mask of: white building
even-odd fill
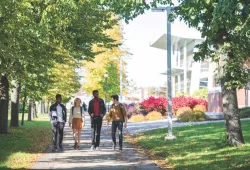
[[[201,88],[206,88],[211,89],[215,86],[214,77],[213,73],[216,65],[212,63],[207,60],[200,62],[195,62],[193,58],[193,54],[196,50],[194,47],[205,40],[201,38],[201,34],[197,30],[190,28],[186,25],[180,22],[181,21],[177,21],[172,24],[171,39],[171,46],[172,52],[171,56],[172,64],[171,62],[172,68],[172,88],[173,96],[175,96],[177,92],[181,92],[188,93],[191,95],[197,90]],[[150,46],[153,47],[164,50],[166,51],[167,47],[167,37],[166,33],[162,33],[162,35],[155,40]],[[167,75],[167,72],[161,74]]]

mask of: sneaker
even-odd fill
[[[97,145],[96,150],[100,150],[99,145],[98,147]]]
[[[119,149],[119,151],[122,151],[123,150],[121,146]]]
[[[54,147],[52,150],[52,152],[57,152],[57,150],[58,152],[57,147]]]
[[[116,145],[113,145],[112,148],[112,150],[115,150],[116,149]]]
[[[77,147],[77,142],[75,142],[74,147],[75,150]]]
[[[95,146],[93,144],[90,149],[91,150],[95,150]]]
[[[59,145],[59,149],[62,150],[63,150],[63,149],[62,145]]]

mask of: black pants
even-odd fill
[[[116,131],[118,127],[119,141],[119,147],[122,148],[123,138],[123,122],[121,121],[116,121],[118,122],[113,121],[112,124],[112,137],[113,145],[116,146]]]
[[[64,122],[59,122],[55,125],[54,123],[53,126],[53,141],[54,147],[57,147],[57,134],[59,134],[59,146],[63,145],[62,144],[63,138],[63,132],[65,124]]]
[[[100,135],[102,124],[102,118],[98,116],[99,117],[95,117],[91,118],[91,126],[92,132],[91,130],[92,134],[91,132],[92,141],[92,145],[94,145],[94,147],[99,147],[100,141]]]

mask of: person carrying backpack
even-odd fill
[[[119,99],[118,95],[113,95],[111,96],[112,100],[113,104],[112,104],[108,115],[107,122],[107,126],[109,125],[109,121],[112,120],[112,132],[113,150],[117,149],[116,148],[116,131],[118,128],[119,140],[119,151],[122,151],[123,137],[123,127],[126,128],[127,126],[127,114],[124,105],[121,103],[119,103]]]
[[[81,106],[81,100],[80,98],[76,98],[74,101],[74,105],[71,109],[70,111],[69,124],[70,128],[72,124],[72,126],[73,134],[75,142],[74,147],[74,149],[78,149],[80,148],[81,132],[82,129],[84,125],[85,127],[85,120],[84,111]],[[75,134],[77,133],[78,135]]]

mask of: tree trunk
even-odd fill
[[[241,126],[240,118],[238,109],[238,105],[237,98],[236,89],[234,89],[228,90],[224,88],[224,83],[222,83],[222,96],[223,102],[222,100],[223,108],[223,112],[225,117],[226,135],[226,139],[228,143],[229,144],[233,146],[240,146],[245,143],[244,142]]]
[[[8,132],[8,114],[9,98],[9,83],[6,75],[0,75],[1,76],[0,85],[0,134],[7,134]]]
[[[34,115],[33,114],[33,101],[31,100],[29,101],[28,112],[28,121],[32,121]]]
[[[37,107],[36,102],[33,102],[33,114],[34,112],[33,116],[36,118],[38,118],[37,111]]]
[[[17,83],[14,81],[12,81],[12,85],[13,87],[11,93],[11,121],[10,126],[13,127],[18,127],[19,125],[19,100],[21,87],[19,83]]]
[[[24,92],[23,108],[22,109],[22,119],[21,124],[23,127],[24,123],[24,114],[25,110],[26,98],[27,97],[26,94],[26,89]]]

